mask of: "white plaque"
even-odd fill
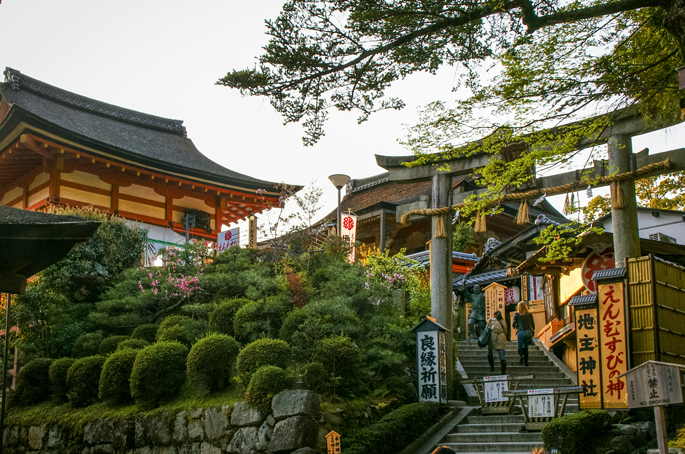
[[[555,413],[554,394],[541,394],[535,393],[531,394],[529,391],[528,396],[528,416],[532,418],[539,417],[554,417]],[[534,390],[537,391],[544,391],[542,390]],[[551,390],[543,390],[546,391],[553,391]]]
[[[507,376],[503,374],[503,376],[488,377],[484,377],[484,389],[485,401],[486,403],[493,402],[506,402],[510,399],[502,395],[503,391],[508,391],[508,381],[506,380]],[[494,379],[504,380],[502,381],[494,381]]]

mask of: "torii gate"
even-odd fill
[[[623,267],[625,258],[640,257],[640,249],[634,180],[685,170],[685,149],[679,149],[648,156],[648,149],[636,154],[632,152],[631,137],[658,129],[648,125],[639,114],[625,115],[609,127],[598,137],[580,139],[576,146],[577,150],[603,144],[608,144],[608,162],[594,161],[594,168],[534,179],[536,191],[522,190],[508,194],[501,201],[523,200],[538,194],[557,195],[549,190],[564,188],[559,194],[569,192],[568,187],[577,187],[591,181],[593,187],[607,186],[616,181],[620,181],[625,206],[618,208],[612,206],[612,221],[615,261],[617,267]],[[451,184],[453,176],[469,174],[486,165],[491,158],[501,159],[500,155],[481,152],[467,157],[439,160],[429,164],[413,167],[406,165],[417,160],[416,156],[388,156],[376,155],[377,164],[389,171],[391,180],[397,182],[411,182],[432,180],[431,209],[439,213],[426,213],[432,216],[431,253],[430,257],[431,315],[443,326],[452,327],[452,283],[451,250],[452,225],[450,213],[444,209],[464,202],[467,197],[483,190],[478,190],[453,194]],[[451,392],[454,368],[452,346],[452,333],[448,331],[446,340],[447,352],[447,382]]]

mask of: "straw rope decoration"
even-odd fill
[[[625,206],[625,201],[621,192],[619,182],[621,181],[633,179],[652,172],[656,170],[667,169],[671,167],[670,158],[663,161],[650,164],[639,169],[635,172],[630,171],[620,174],[594,179],[587,179],[548,189],[545,190],[547,196],[559,195],[572,191],[576,186],[583,185],[589,185],[593,182],[598,183],[616,183],[612,185],[612,207],[616,201],[615,208],[621,208]],[[464,207],[467,203],[463,202],[452,206],[433,209],[429,209],[413,210],[401,216],[400,224],[406,224],[408,216],[413,215],[437,216],[446,214]],[[507,194],[491,201],[488,206],[504,202],[519,200],[527,204],[526,199],[540,195],[540,189],[536,189],[524,192]],[[476,223],[482,222],[485,228],[485,219],[477,220],[481,213],[479,209],[479,211]],[[476,225],[473,230],[478,231]]]
[[[444,216],[440,215],[436,217],[435,225],[434,238],[445,238],[446,236],[446,230],[444,220]]]

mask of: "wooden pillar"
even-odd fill
[[[624,267],[625,259],[639,257],[641,254],[637,215],[637,206],[634,179],[620,181],[620,188],[625,205],[621,208],[612,208],[612,224],[615,260],[616,267]],[[610,138],[608,142],[608,151],[609,163],[613,171],[620,173],[631,171],[632,150],[631,137],[627,135],[618,135]],[[611,189],[612,195],[617,185],[612,185]]]
[[[451,218],[449,214],[441,216],[445,224],[446,237],[435,237],[435,227],[438,216],[433,216],[431,225],[432,231],[430,262],[431,316],[441,325],[450,330],[446,334],[447,378],[448,396],[452,397],[452,384],[454,368],[452,339],[454,335],[451,331],[453,326],[452,301],[452,275],[451,258],[452,254],[451,239],[452,233]],[[451,206],[451,176],[447,173],[439,173],[433,177],[431,208],[439,208]]]
[[[385,238],[386,234],[385,227],[385,211],[381,209],[380,216],[380,233],[379,231],[380,238],[380,242],[379,243],[380,247],[380,251],[382,254],[385,249]]]
[[[666,428],[664,406],[659,405],[654,407],[654,411],[656,431],[656,436],[658,444],[659,454],[668,454],[668,442],[666,434]]]

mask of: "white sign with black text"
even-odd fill
[[[555,413],[554,394],[553,396],[554,390],[550,388],[551,389],[536,389],[527,391],[528,401],[528,416],[532,418],[535,417],[554,417]]]
[[[508,391],[508,386],[507,375],[500,375],[498,376],[489,376],[483,377],[484,383],[484,388],[485,402],[506,402],[510,399],[502,395],[503,391]]]

